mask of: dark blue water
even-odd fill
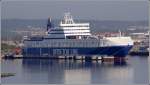
[[[41,59],[43,60],[35,59],[36,60],[31,59],[21,60],[23,59],[9,60],[2,60],[1,65],[2,69],[2,72],[5,72],[16,73],[15,76],[8,77],[2,78],[2,83],[8,83],[6,84],[13,83],[28,83],[35,84],[39,83],[48,84],[147,84],[148,82],[148,57],[134,56],[128,56],[128,59],[126,63],[119,65],[120,64],[115,64],[112,62],[107,62],[101,63],[101,61],[97,62],[96,61],[88,62],[83,61],[83,62],[80,60],[72,61],[74,60],[47,60]]]

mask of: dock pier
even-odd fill
[[[91,56],[93,57],[89,56],[59,56],[55,57],[57,56],[45,57],[35,57],[37,58],[33,57],[23,57],[23,55],[13,55],[13,58],[11,55],[10,57],[8,56],[3,57],[3,59],[60,59],[69,60],[73,60],[77,61],[75,60],[88,61],[97,61],[95,62],[101,61],[102,63],[105,62],[117,62],[115,63],[125,62],[127,58],[123,57],[109,56]]]

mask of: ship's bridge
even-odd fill
[[[62,35],[60,36],[64,35],[65,38],[70,39],[78,39],[90,36],[91,35],[90,30],[90,28],[89,23],[75,23],[71,15],[69,14],[71,13],[65,13],[64,17],[63,18],[60,23],[59,27],[51,30],[52,31],[48,34],[58,35],[56,36]]]
[[[88,23],[75,23],[70,13],[65,13],[65,15],[63,19],[60,23],[60,27],[64,30],[64,34],[66,38],[69,38],[74,37],[79,38],[87,36],[90,36],[91,35],[90,30],[90,24]]]

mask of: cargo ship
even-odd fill
[[[105,56],[124,57],[126,56],[132,47],[133,45],[133,40],[128,36],[122,36],[121,34],[115,37],[104,37],[100,38],[92,35],[90,29],[90,23],[76,23],[70,13],[65,13],[63,18],[60,22],[59,26],[55,27],[53,25],[51,18],[49,18],[47,24],[47,28],[46,32],[44,36],[24,36],[23,40],[22,53],[23,57],[49,57],[68,56],[78,56],[87,55],[89,56],[94,55]]]

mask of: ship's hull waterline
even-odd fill
[[[96,47],[82,48],[84,47],[80,48],[82,47],[74,48],[76,47],[71,48],[67,47],[69,48],[58,48],[60,47],[54,48],[48,48],[44,47],[36,48],[31,47],[30,49],[30,47],[26,48],[23,48],[22,53],[24,57],[52,57],[67,56],[75,56],[86,55],[90,56],[88,55],[100,55],[98,56],[104,55],[110,57],[108,56],[120,57],[124,57],[128,54],[129,50],[133,47],[129,45],[130,46],[112,46],[108,47],[110,46],[106,47]]]

